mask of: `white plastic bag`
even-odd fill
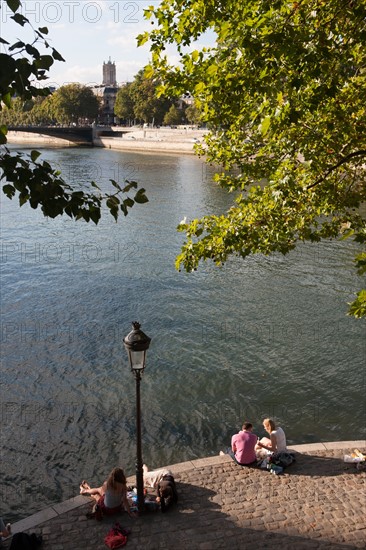
[[[364,462],[364,459],[360,457],[353,457],[350,455],[344,455],[344,462],[349,463],[357,463]]]

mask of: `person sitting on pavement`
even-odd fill
[[[157,485],[156,494],[157,492],[156,502],[160,504],[162,512],[165,512],[167,508],[174,504],[178,503],[178,495],[174,478],[172,475],[164,475]]]
[[[271,419],[266,417],[263,421],[263,426],[270,436],[270,439],[265,437],[258,441],[256,446],[256,450],[264,449],[270,452],[276,453],[277,452],[284,452],[287,450],[286,437],[284,431],[280,426],[276,430],[275,422]]]
[[[112,515],[121,512],[125,509],[130,516],[134,517],[135,513],[131,512],[129,503],[127,497],[127,490],[126,479],[124,472],[121,468],[115,467],[101,487],[95,488],[91,488],[87,482],[83,481],[80,486],[80,494],[90,496],[95,499],[101,509],[103,514],[108,515]]]
[[[254,426],[249,422],[243,422],[242,430],[232,436],[231,443],[231,449],[228,453],[238,465],[245,466],[256,464],[256,457],[255,448],[258,438],[252,431]]]
[[[172,472],[168,469],[165,468],[157,470],[149,471],[147,466],[144,463],[143,467],[144,475],[144,486],[156,489],[156,502],[160,504],[162,512],[165,512],[167,507],[178,502],[178,496],[175,481]]]
[[[0,516],[0,545],[3,537],[5,538],[11,535],[11,526],[9,522],[6,526],[2,518]]]
[[[152,488],[156,490],[158,486],[158,484],[165,476],[169,476],[173,477],[172,472],[168,469],[165,468],[149,471],[148,467],[144,463],[143,467],[143,471],[144,485],[146,487]]]

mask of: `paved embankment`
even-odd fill
[[[194,154],[194,147],[195,143],[203,141],[203,136],[208,132],[205,130],[198,130],[186,128],[178,129],[157,128],[143,129],[126,128],[122,127],[105,128],[95,127],[93,131],[93,146],[117,150],[144,153],[155,153]],[[64,147],[86,145],[86,142],[79,143],[67,140],[67,132],[63,136],[62,131],[66,132],[69,128],[51,128],[47,130],[55,133],[55,135],[47,135],[47,133],[43,133],[20,131],[9,131],[7,137],[10,144],[34,147]],[[72,128],[75,132],[85,130],[85,128]]]
[[[356,448],[366,452],[366,441],[350,441],[297,446],[291,448],[296,451],[297,459],[281,476],[272,475],[266,470],[239,467],[227,456],[217,456],[170,466],[177,481],[180,500],[176,508],[164,514],[157,511],[132,520],[125,513],[121,517],[104,519],[101,523],[85,517],[91,506],[91,499],[80,496],[47,509],[13,525],[13,532],[23,530],[42,534],[44,541],[43,550],[105,550],[104,536],[117,518],[123,526],[131,529],[126,548],[130,550],[186,550],[247,549],[260,550],[264,548],[281,549],[347,550],[366,548],[366,472],[357,470],[355,465],[343,463],[343,456]]]
[[[194,144],[203,141],[203,136],[208,132],[204,130],[182,129],[169,129],[162,128],[158,129],[129,129],[120,137],[103,136],[103,132],[99,132],[97,128],[93,142],[94,146],[128,151],[141,152],[188,154],[194,154]],[[117,136],[119,127],[115,127],[114,132]]]

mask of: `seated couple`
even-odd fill
[[[254,426],[249,422],[245,422],[240,432],[232,436],[231,445],[231,451],[228,453],[236,463],[243,466],[256,464],[258,458],[263,458],[263,449],[266,454],[274,452],[286,451],[286,439],[284,431],[280,427],[276,429],[275,422],[271,419],[267,418],[263,420],[263,427],[269,433],[270,438],[265,437],[260,440],[252,431]]]

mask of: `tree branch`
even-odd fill
[[[342,159],[335,165],[328,169],[324,176],[323,176],[316,181],[312,184],[307,187],[307,189],[310,189],[323,182],[328,176],[331,172],[335,170],[348,161],[357,156],[361,156],[365,155],[366,157],[366,150],[361,150],[351,153]]]

